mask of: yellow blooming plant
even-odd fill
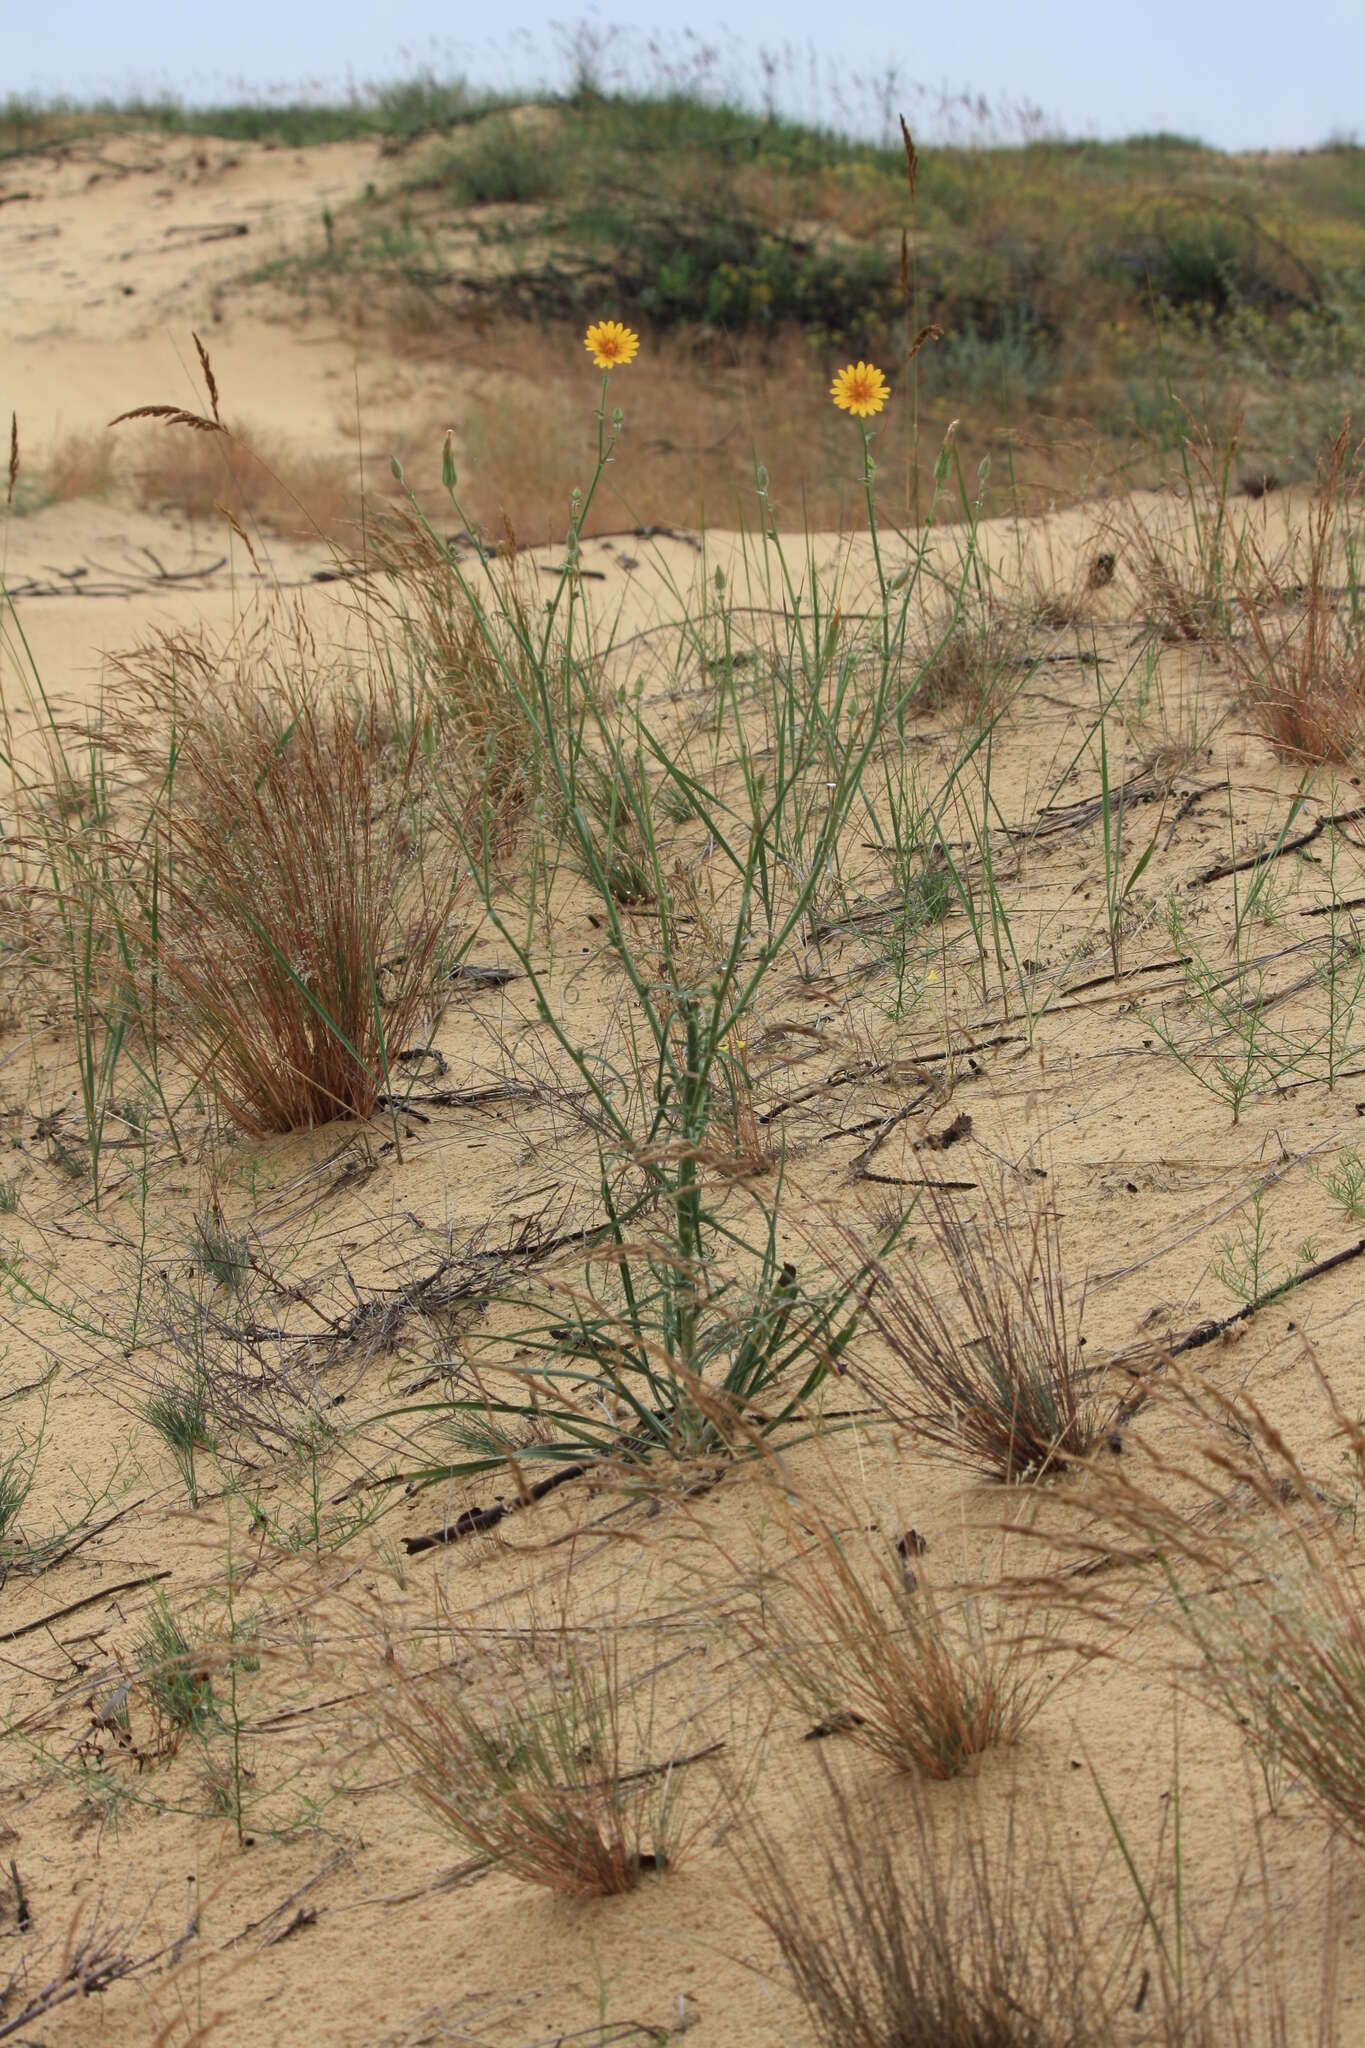
[[[891,642],[887,584],[882,562],[873,494],[874,467],[871,436],[865,422],[880,413],[888,401],[890,390],[883,372],[876,366],[861,360],[838,371],[830,388],[830,395],[836,407],[858,419],[864,442],[864,487],[867,501],[869,528],[882,605],[883,657],[889,663]]]
[[[592,355],[596,367],[607,372],[619,366],[626,366],[635,358],[639,348],[639,335],[618,321],[604,320],[590,325],[585,336],[584,346]]]
[[[618,458],[624,427],[610,375],[638,358],[641,337],[614,318],[579,331],[598,378],[596,459],[583,487],[572,490],[563,559],[544,598],[529,606],[493,554],[480,548],[473,562],[424,521],[516,706],[544,808],[531,846],[527,912],[509,897],[494,859],[493,822],[484,806],[445,808],[484,914],[528,984],[548,1044],[575,1074],[601,1135],[610,1261],[621,1277],[621,1307],[581,1289],[569,1320],[546,1326],[535,1388],[499,1401],[500,1416],[536,1415],[535,1455],[544,1461],[737,1455],[806,1412],[810,1398],[851,1341],[880,1243],[849,1278],[811,1288],[779,1254],[780,1169],[756,1200],[760,1227],[750,1234],[711,1191],[716,1175],[757,1179],[772,1163],[754,1105],[747,1040],[765,983],[794,944],[804,951],[830,887],[842,891],[841,849],[877,815],[871,786],[899,771],[898,819],[920,815],[913,755],[888,741],[907,700],[908,617],[924,547],[898,582],[893,637],[890,587],[881,572],[880,660],[859,627],[825,603],[817,561],[796,571],[778,531],[765,468],[754,465],[766,572],[781,579],[780,659],[755,679],[759,716],[781,735],[819,735],[776,747],[771,768],[756,769],[747,733],[749,690],[718,690],[714,749],[722,750],[722,720],[730,717],[748,801],[713,794],[705,777],[685,773],[634,699],[597,687],[605,642],[584,606],[580,544],[609,464]],[[626,1053],[582,1035],[553,992],[538,905],[566,857],[590,889],[630,1007]],[[664,881],[653,818],[658,766],[703,834],[720,875],[716,967],[699,983],[684,953],[685,924]],[[833,394],[864,437],[869,527],[877,549],[871,438],[890,389],[875,364],[844,371]],[[646,840],[656,902],[639,924],[615,891],[613,846],[632,823]],[[600,1374],[606,1356],[621,1417],[577,1396],[583,1372]],[[461,529],[476,530],[460,502],[453,445],[443,452],[442,480]],[[630,1206],[617,1207],[607,1154],[631,1162]],[[601,777],[612,794],[609,815],[590,815],[583,780]],[[467,1472],[502,1460],[499,1443],[449,1470]],[[696,644],[697,622],[689,609],[681,623],[680,653]],[[920,857],[908,825],[887,852]]]
[[[603,372],[600,400],[597,413],[598,453],[596,466],[586,494],[576,489],[573,494],[566,554],[566,575],[550,603],[548,615],[552,621],[566,588],[571,615],[576,591],[579,539],[602,474],[613,456],[624,422],[620,406],[614,408],[610,435],[607,431],[606,409],[611,370],[631,364],[639,352],[639,335],[616,319],[591,322],[583,339],[596,367]]]
[[[890,393],[883,371],[873,365],[859,361],[856,365],[851,364],[838,372],[830,388],[830,394],[836,407],[860,419],[877,415],[887,403]]]

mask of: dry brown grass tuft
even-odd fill
[[[515,630],[504,630],[490,604],[482,566],[467,554],[463,561],[407,506],[373,512],[366,533],[366,567],[385,580],[373,587],[376,600],[389,608],[413,683],[424,702],[445,771],[465,798],[474,799],[505,828],[513,825],[539,788],[539,764],[535,722],[528,708],[534,701],[535,673]],[[535,612],[509,531],[497,570],[510,617],[530,636]],[[465,591],[467,584],[485,609],[481,621]]]
[[[918,677],[910,701],[916,710],[952,710],[969,723],[983,723],[1004,706],[1021,669],[1027,665],[1025,618],[992,601],[942,607],[938,612],[926,612],[921,627],[915,661]]]
[[[924,1544],[909,1534],[893,1539],[852,1512],[840,1513],[838,1531],[823,1513],[785,1502],[779,1516],[786,1556],[779,1568],[754,1575],[735,1624],[761,1655],[775,1681],[811,1720],[811,1736],[844,1735],[897,1768],[938,1780],[954,1778],[986,1751],[1015,1743],[1041,1705],[1049,1689],[1028,1636],[1000,1629],[980,1588],[955,1589],[953,1595],[937,1598],[919,1561]]]
[[[1086,1456],[1100,1424],[1081,1350],[1082,1297],[1069,1309],[1057,1216],[1038,1202],[1025,1214],[1005,1197],[982,1190],[980,1220],[968,1221],[952,1194],[933,1187],[928,1190],[933,1237],[948,1271],[948,1290],[928,1271],[914,1246],[877,1263],[861,1289],[867,1322],[891,1352],[891,1367],[871,1363],[862,1344],[847,1368],[890,1415],[957,1461],[978,1466],[1006,1481],[1038,1479]],[[963,1322],[952,1320],[943,1303],[955,1292]],[[862,1260],[856,1232],[842,1233],[850,1254]]]
[[[1365,1481],[1365,1425],[1342,1409],[1330,1387],[1322,1386],[1330,1431],[1344,1447],[1350,1499],[1315,1482],[1276,1423],[1249,1394],[1222,1395],[1203,1376],[1171,1366],[1151,1411],[1153,1423],[1173,1422],[1181,1433],[1181,1451],[1163,1451],[1133,1436],[1131,1452],[1107,1474],[1105,1495],[1083,1540],[1090,1562],[1136,1572],[1143,1600],[1150,1599],[1152,1570],[1163,1576],[1172,1597],[1166,1616],[1185,1649],[1185,1680],[1224,1714],[1248,1742],[1275,1804],[1287,1781],[1295,1781],[1356,1844],[1365,1844],[1365,1611],[1353,1503]]]
[[[213,434],[185,433],[158,423],[145,432],[142,452],[131,471],[138,502],[149,510],[174,513],[192,521],[211,521],[227,512],[244,529],[260,528],[285,538],[352,544],[360,523],[361,497],[358,464],[346,459],[271,444],[245,427]]]
[[[17,416],[12,413],[3,509],[17,517],[87,498],[102,498],[110,492],[117,480],[114,438],[109,431],[65,434],[53,444],[42,461],[31,464],[26,453],[21,461]]]
[[[1017,1834],[1017,1799],[1012,1798],[1004,1842],[990,1846],[961,1807],[949,1842],[926,1797],[909,1785],[900,1793],[894,1813],[864,1814],[827,1773],[830,1809],[803,1830],[802,1875],[757,1828],[745,1835],[744,1879],[756,1912],[774,1938],[816,2038],[826,2048],[1098,2048],[1115,2040],[1107,2025],[1111,1992],[1081,1900],[1037,1851],[1026,1857]]]
[[[1346,761],[1365,747],[1365,624],[1356,577],[1360,501],[1365,490],[1365,443],[1352,447],[1349,415],[1319,460],[1307,531],[1308,561],[1300,608],[1286,631],[1278,632],[1268,615],[1263,591],[1273,581],[1253,542],[1251,553],[1259,575],[1239,578],[1239,597],[1250,625],[1257,659],[1239,647],[1238,660],[1258,722],[1276,748],[1293,759],[1315,763]],[[1333,587],[1333,569],[1344,556],[1348,574],[1346,589]]]
[[[1015,1780],[1006,1791],[1003,1824],[980,1803],[955,1801],[948,1822],[936,1797],[912,1779],[878,1791],[876,1809],[856,1799],[826,1765],[823,1800],[807,1802],[799,1858],[753,1823],[741,1835],[742,1882],[773,1939],[821,2048],[1311,2048],[1334,2048],[1342,2040],[1336,1966],[1341,1921],[1329,1876],[1326,1921],[1306,1945],[1299,1927],[1290,1936],[1258,1832],[1248,1874],[1233,1881],[1231,1906],[1214,1909],[1193,1888],[1179,1829],[1157,1843],[1155,1867],[1142,1871],[1114,1815],[1111,1842],[1084,1879],[1054,1832],[1055,1819]]]
[[[116,481],[116,472],[113,435],[106,431],[95,433],[67,435],[54,445],[40,469],[35,491],[36,505],[65,504],[84,498],[106,496]]]
[[[134,693],[118,743],[157,772],[159,798],[137,846],[149,963],[158,978],[167,1036],[245,1130],[260,1133],[370,1114],[388,1082],[389,1051],[405,1048],[432,1000],[433,984],[458,906],[459,870],[451,846],[434,830],[424,788],[420,716],[391,754],[379,739],[386,708],[374,676],[319,679],[311,649],[280,634],[219,660],[203,643],[163,637],[121,665]]]
[[[409,1674],[388,1654],[393,1676],[380,1695],[378,1711],[381,1737],[409,1774],[411,1790],[466,1846],[526,1883],[575,1896],[620,1894],[636,1888],[645,1874],[671,1868],[687,1845],[676,1810],[680,1776],[677,1760],[648,1758],[652,1693],[641,1725],[619,1667],[618,1639],[604,1634],[581,1649],[565,1648],[537,1679],[506,1684],[475,1707],[466,1700],[467,1671]],[[643,1749],[640,1757],[627,1758],[626,1720]]]

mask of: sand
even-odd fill
[[[1186,1894],[1261,2026],[1259,1999],[1278,1968],[1308,2040],[1324,1942],[1338,1955],[1340,2039],[1365,2039],[1359,1863],[1341,1853],[1329,1910],[1326,1824],[1292,1784],[1273,1807],[1246,1751],[1195,1690],[1175,1691],[1160,1618],[1140,1599],[1064,1626],[1047,1669],[1062,1679],[1014,1749],[988,1754],[963,1779],[919,1789],[842,1736],[820,1743],[727,1626],[739,1559],[784,1540],[769,1471],[734,1469],[702,1493],[577,1481],[483,1534],[406,1549],[516,1491],[505,1473],[371,1495],[395,1450],[373,1417],[514,1317],[506,1308],[405,1319],[378,1355],[345,1331],[358,1299],[415,1299],[443,1262],[587,1223],[597,1204],[597,1154],[564,1071],[550,1071],[526,981],[456,991],[435,1037],[446,1092],[417,1083],[396,1159],[387,1122],[247,1140],[191,1116],[181,1157],[160,1125],[111,1142],[98,1216],[83,1172],[68,992],[42,973],[0,1005],[0,1140],[19,1203],[0,1223],[8,1264],[0,1369],[6,1439],[42,1443],[19,1526],[30,1543],[73,1532],[3,1580],[0,1856],[23,1889],[0,1910],[0,1970],[19,1972],[0,2026],[53,1971],[68,1933],[103,1902],[145,1972],[33,2023],[24,2038],[54,2042],[380,2043],[694,2040],[702,2048],[815,2041],[753,1900],[752,1820],[813,1879],[830,1763],[883,1829],[908,1838],[912,1800],[997,1842],[1010,1811],[1031,1855],[1084,1883],[1093,1926],[1132,1922],[1135,1897],[1095,1788],[1097,1779],[1145,1871],[1168,1859],[1177,1734]],[[1230,668],[1200,645],[1156,644],[1145,721],[1111,735],[1113,780],[1150,775],[1130,814],[1131,847],[1157,846],[1130,907],[1123,977],[1110,972],[1097,819],[1098,761],[1081,744],[1095,717],[1096,673],[1138,680],[1150,658],[1125,564],[1073,627],[1035,625],[1027,676],[993,742],[991,797],[1002,821],[1039,825],[1004,878],[1025,968],[952,975],[897,1021],[874,952],[855,929],[829,930],[782,964],[749,1027],[756,1103],[785,1147],[782,1250],[805,1258],[823,1217],[871,1235],[932,1163],[966,1186],[1047,1192],[1095,1369],[1237,1310],[1217,1267],[1262,1187],[1277,1280],[1306,1241],[1316,1262],[1360,1236],[1321,1181],[1365,1116],[1365,1062],[1352,1058],[1334,1090],[1287,1080],[1248,1099],[1239,1118],[1156,1042],[1185,985],[1162,912],[1173,893],[1210,956],[1226,960],[1233,880],[1206,876],[1240,850],[1278,832],[1299,780],[1248,725]],[[11,164],[0,173],[4,385],[27,459],[141,401],[203,405],[190,334],[204,335],[233,414],[322,455],[353,447],[355,411],[402,426],[433,415],[423,374],[235,283],[244,266],[317,241],[321,216],[386,171],[369,145],[294,151],[130,137]],[[649,1763],[724,1745],[680,1773],[701,1832],[680,1866],[617,1899],[560,1897],[483,1866],[417,1804],[375,1730],[391,1667],[429,1661],[446,1613],[445,1647],[528,1670],[556,1632],[611,1627],[633,1672],[651,1670]],[[355,601],[324,546],[262,539],[257,562],[230,533],[113,500],[52,505],[7,527],[3,571],[55,714],[74,729],[112,686],[109,658],[159,627],[225,635],[268,608],[302,604],[324,650],[359,646]],[[155,1276],[186,1282],[191,1223],[211,1190],[273,1276],[259,1296],[348,1430],[323,1459],[317,1530],[307,1458],[203,1464],[197,1508],[145,1417]],[[785,1451],[785,1485],[853,1510],[888,1539],[913,1526],[936,1578],[992,1576],[1027,1547],[1000,1538],[1020,1499],[881,1426],[839,1380],[824,1405],[859,1413]],[[1365,1403],[1359,1265],[1346,1262],[1245,1319],[1198,1355],[1212,1388],[1254,1393],[1325,1489],[1343,1483],[1318,1369],[1350,1413]],[[659,733],[706,716],[710,688],[669,664],[676,596],[719,568],[743,587],[738,535],[595,540],[583,591]],[[242,1839],[194,1741],[158,1758],[146,1700],[134,1687],[125,1729],[109,1716],[158,1597],[207,1634],[220,1710],[239,1642]],[[981,544],[1002,577],[1071,589],[1132,508],[1089,505],[1028,530],[992,524]],[[555,981],[586,1044],[607,1032],[622,991],[586,890],[565,882],[557,906]],[[1321,867],[1285,857],[1277,915],[1251,941],[1277,986],[1301,969],[1288,949],[1320,932]],[[823,537],[815,559],[851,614],[869,592],[867,546]],[[13,635],[0,671],[19,764],[42,757]],[[1299,829],[1365,802],[1356,770],[1308,795]],[[144,1231],[150,1259],[142,1345],[127,1346],[130,1276]],[[917,721],[911,739],[930,772],[956,730],[951,711]],[[1337,891],[1359,897],[1365,834],[1344,825]],[[513,965],[487,927],[469,955],[481,968]],[[1302,510],[1280,501],[1263,513],[1278,538]],[[960,541],[943,533],[932,559],[951,578]],[[1140,1994],[1141,1954],[1117,1988],[1127,2009]],[[1273,1901],[1274,1962],[1266,1957],[1262,1870]],[[971,1131],[944,1153],[932,1145],[963,1114]],[[1110,1408],[1132,1384],[1098,1375]]]

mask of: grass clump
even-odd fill
[[[106,430],[93,433],[67,434],[56,442],[32,476],[20,469],[9,506],[16,518],[90,497],[107,497],[116,482],[113,436]]]
[[[1278,751],[1295,760],[1316,763],[1349,761],[1365,747],[1365,609],[1358,579],[1359,507],[1365,484],[1365,444],[1353,446],[1349,415],[1320,459],[1307,525],[1308,557],[1300,598],[1287,627],[1278,629],[1258,584],[1245,575],[1240,586],[1242,605],[1251,630],[1252,646],[1238,648],[1238,661],[1257,722]],[[1335,585],[1334,570],[1345,574],[1345,588]],[[1270,580],[1258,558],[1262,587]]]
[[[969,724],[983,723],[1001,710],[1014,689],[1019,673],[1029,667],[1025,633],[1020,619],[988,603],[966,607],[960,603],[940,618],[927,622],[919,670],[911,701],[915,710],[954,710]]]
[[[887,1813],[868,1814],[829,1778],[831,1811],[807,1822],[800,1863],[753,1829],[746,1838],[745,1879],[757,1914],[773,1938],[815,2038],[825,2048],[1100,2048],[1119,2041],[1106,2027],[1107,1988],[1094,1937],[1086,1935],[1080,1898],[1070,1898],[1052,1867],[1035,1868],[1020,1850],[1014,1799],[1004,1842],[990,1844],[961,1818],[947,1844],[927,1802],[907,1787],[889,1827]],[[896,1853],[902,1840],[909,1843],[911,1876]]]
[[[194,1218],[191,1241],[191,1255],[194,1265],[216,1284],[236,1294],[244,1284],[250,1268],[250,1242],[245,1235],[233,1231],[227,1223],[216,1197],[208,1207]]]
[[[810,1737],[842,1734],[897,1768],[939,1781],[955,1777],[986,1751],[1016,1742],[1041,1704],[1045,1691],[1033,1656],[1021,1639],[987,1624],[983,1596],[973,1589],[943,1600],[935,1594],[918,1562],[924,1540],[902,1537],[895,1544],[854,1517],[845,1533],[837,1532],[823,1514],[788,1515],[785,1537],[791,1553],[774,1573],[762,1572],[739,1627],[759,1649],[775,1681],[811,1720]]]
[[[402,649],[403,671],[399,695],[415,688],[445,784],[454,787],[500,827],[511,828],[533,801],[539,784],[536,730],[525,705],[528,680],[520,646],[514,635],[491,641],[487,624],[471,604],[448,547],[405,507],[372,517],[366,536],[369,564],[390,579],[394,587],[392,640]],[[506,566],[498,571],[506,579],[508,601],[518,618],[527,615],[527,595],[518,582],[514,543],[508,542]],[[384,602],[382,585],[375,591],[375,602]]]
[[[823,1797],[806,1801],[798,1850],[782,1848],[753,1823],[743,1833],[743,1876],[754,1910],[773,1938],[815,2038],[825,2048],[1173,2048],[1334,2047],[1342,2038],[1336,1976],[1338,1914],[1329,1895],[1316,1984],[1311,1983],[1299,1931],[1287,1939],[1260,1839],[1254,1876],[1234,1879],[1233,1899],[1250,1907],[1246,1942],[1222,1900],[1212,1913],[1195,1888],[1180,1820],[1182,1790],[1177,1774],[1161,1799],[1172,1811],[1150,1862],[1131,1845],[1103,1788],[1097,1786],[1112,1838],[1087,1878],[1052,1836],[1050,1818],[1016,1780],[1005,1791],[1003,1822],[971,1797],[956,1802],[948,1823],[938,1802],[913,1779],[879,1793],[875,1810],[825,1766]],[[1118,1899],[1106,1899],[1109,1870],[1119,1878]]]
[[[198,1506],[197,1458],[200,1452],[211,1452],[215,1446],[206,1381],[198,1377],[192,1386],[163,1388],[148,1399],[146,1413],[148,1422],[169,1448],[182,1479],[192,1509]]]
[[[156,1751],[163,1755],[174,1753],[186,1736],[203,1737],[213,1718],[214,1706],[212,1678],[202,1649],[197,1650],[162,1595],[158,1595],[136,1654],[139,1685],[150,1703],[157,1730]]]
[[[1336,1164],[1323,1170],[1321,1177],[1323,1186],[1334,1201],[1338,1204],[1349,1221],[1365,1221],[1365,1153],[1358,1147],[1342,1149]]]
[[[930,1187],[932,1237],[948,1274],[948,1289],[909,1250],[875,1264],[861,1290],[866,1320],[891,1354],[891,1368],[870,1363],[864,1348],[850,1369],[894,1419],[912,1426],[922,1439],[959,1462],[976,1465],[1003,1481],[1037,1480],[1085,1457],[1099,1429],[1099,1416],[1081,1356],[1083,1298],[1069,1310],[1057,1217],[1039,1204],[1020,1217],[1003,1196],[984,1193],[981,1221],[968,1222],[951,1193]],[[944,1304],[955,1295],[962,1317],[955,1321]]]
[[[465,1454],[450,1470],[475,1473],[509,1462],[516,1468],[611,1465],[630,1471],[661,1460],[679,1464],[752,1455],[762,1441],[804,1416],[807,1404],[846,1350],[858,1315],[850,1285],[811,1289],[776,1248],[782,1184],[763,1197],[746,1187],[762,1236],[752,1236],[720,1210],[725,1188],[738,1177],[768,1170],[767,1156],[736,1152],[745,1131],[709,1131],[703,1146],[672,1149],[670,1168],[686,1167],[679,1193],[657,1221],[644,1213],[656,1206],[647,1196],[636,1201],[634,1216],[619,1209],[604,1178],[607,1227],[579,1282],[553,1284],[517,1333],[519,1353],[536,1362],[512,1370],[525,1389],[505,1394],[486,1388],[476,1397],[442,1405]],[[701,1175],[714,1170],[723,1190],[717,1204],[702,1200]]]
[[[302,647],[279,645],[251,664],[219,664],[203,645],[163,640],[124,666],[138,693],[140,716],[124,743],[165,764],[159,805],[142,838],[148,942],[171,1029],[184,1055],[242,1129],[255,1133],[305,1128],[339,1117],[367,1118],[389,1082],[389,1048],[407,1044],[424,1016],[459,904],[455,856],[423,810],[420,726],[415,723],[392,759],[383,747],[381,686],[362,676],[360,717],[344,691],[314,679]]]
[[[571,795],[578,831],[568,834],[568,856],[575,870],[589,883],[601,876],[614,902],[626,909],[647,907],[657,901],[662,882],[657,866],[656,837],[643,759],[638,750],[632,759],[625,749],[615,749],[607,761],[585,752],[576,759]],[[594,841],[591,858],[586,855],[577,840],[582,831]]]
[[[1186,1680],[1239,1730],[1259,1765],[1272,1806],[1279,1806],[1292,1783],[1358,1846],[1365,1842],[1365,1606],[1359,1586],[1359,1561],[1349,1500],[1314,1480],[1281,1429],[1249,1393],[1222,1395],[1205,1380],[1187,1371],[1171,1378],[1158,1409],[1179,1422],[1191,1449],[1176,1460],[1158,1448],[1155,1431],[1126,1465],[1085,1541],[1091,1555],[1142,1568],[1145,1590],[1155,1562],[1171,1593],[1165,1617],[1187,1655]],[[1341,1408],[1330,1386],[1319,1380],[1333,1433],[1344,1447],[1347,1485],[1356,1494],[1365,1480],[1365,1427]]]
[[[268,532],[306,543],[322,538],[334,545],[349,541],[361,519],[361,491],[355,468],[343,457],[300,450],[238,425],[214,434],[177,432],[153,425],[129,471],[136,501],[151,511],[175,513],[191,521],[219,522],[226,512],[239,531]],[[74,495],[74,469],[68,468],[66,495]],[[59,472],[51,487],[63,482]]]
[[[551,138],[528,131],[512,114],[500,114],[479,122],[450,163],[450,194],[458,205],[521,204],[550,198],[557,188],[558,172]]]
[[[0,1465],[0,1545],[7,1543],[31,1490],[36,1470],[36,1456],[29,1458],[26,1446],[21,1446],[9,1454]]]
[[[630,1710],[614,1644],[604,1639],[580,1654],[570,1649],[539,1685],[513,1687],[479,1708],[467,1703],[453,1673],[418,1678],[400,1670],[380,1703],[381,1730],[391,1750],[409,1774],[416,1798],[469,1848],[497,1863],[522,1882],[579,1897],[631,1892],[648,1872],[668,1869],[684,1847],[676,1805],[677,1779],[668,1765],[627,1759],[624,1721]]]
[[[1220,435],[1206,418],[1200,421],[1177,401],[1167,378],[1166,395],[1181,472],[1175,502],[1140,503],[1136,496],[1129,500],[1123,551],[1133,568],[1149,625],[1168,643],[1224,643],[1231,631],[1250,518],[1235,519],[1232,502],[1242,430],[1238,418]]]

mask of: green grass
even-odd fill
[[[333,101],[299,99],[192,107],[172,98],[81,104],[14,97],[0,104],[0,155],[34,147],[76,127],[139,125],[168,133],[304,147],[369,137],[400,144],[443,133],[453,137],[447,158],[425,159],[404,182],[443,193],[451,205],[554,201],[546,276],[569,250],[611,268],[624,260],[627,310],[742,329],[788,318],[829,327],[830,310],[819,287],[843,283],[846,324],[897,317],[906,166],[902,152],[679,90],[596,92],[531,100],[547,121],[533,136],[507,117],[513,97],[422,74]],[[1357,329],[1365,251],[1365,151],[1338,146],[1291,156],[1230,156],[1187,138],[1162,134],[1113,142],[1042,140],[1016,146],[924,148],[916,201],[920,295],[952,331],[991,340],[1023,331],[1056,340],[1095,314],[1140,313],[1153,296],[1179,314],[1224,321],[1240,312],[1305,313],[1337,329],[1347,302]]]
[[[140,1676],[173,1743],[185,1734],[203,1735],[213,1714],[212,1680],[207,1669],[203,1647],[195,1645],[165,1600],[158,1594],[137,1652]]]
[[[256,274],[349,316],[360,298],[424,339],[478,313],[557,327],[610,311],[658,338],[671,331],[710,360],[773,358],[785,383],[793,367],[773,350],[801,339],[820,377],[848,355],[874,355],[895,374],[912,331],[932,319],[944,332],[917,360],[918,398],[935,415],[931,438],[960,413],[980,442],[1015,433],[1039,444],[1050,498],[1156,478],[1173,463],[1183,434],[1153,347],[1153,321],[1162,325],[1168,371],[1223,429],[1244,411],[1243,470],[1287,480],[1310,473],[1316,449],[1350,404],[1365,369],[1365,151],[1339,145],[1299,154],[1231,156],[1188,138],[1160,133],[1111,142],[1052,140],[922,148],[914,206],[909,205],[904,152],[758,111],[759,80],[748,105],[685,87],[656,64],[653,88],[516,97],[426,75],[330,101],[299,99],[192,107],[171,99],[99,103],[0,101],[0,159],[119,127],[292,148],[359,140],[382,142],[392,159],[319,225],[315,244]],[[480,246],[497,256],[470,269],[470,219]],[[1074,480],[1061,469],[1084,441],[1106,459],[1076,455]]]
[[[301,148],[364,139],[405,142],[470,121],[496,104],[495,96],[473,90],[461,77],[441,81],[428,72],[401,82],[358,90],[341,100],[282,99],[277,101],[239,101],[194,108],[173,96],[80,102],[61,97],[48,99],[13,94],[0,103],[0,157],[20,155],[67,136],[118,127],[148,127],[166,133]]]
[[[1171,141],[1138,145],[1035,143],[1021,149],[925,149],[916,200],[920,301],[961,345],[1009,342],[1014,360],[1118,320],[1141,318],[1154,300],[1183,321],[1224,323],[1249,313],[1270,321],[1261,345],[1272,355],[1287,344],[1281,329],[1299,314],[1293,346],[1302,346],[1303,320],[1339,333],[1344,317],[1360,350],[1359,266],[1365,259],[1365,156],[1326,181],[1313,176],[1313,157],[1269,165]],[[519,281],[521,298],[548,312],[563,298],[585,305],[606,276],[614,281],[621,310],[664,324],[693,323],[734,333],[795,324],[819,334],[857,333],[884,350],[902,315],[899,263],[906,195],[903,153],[677,96],[661,99],[623,95],[550,106],[545,150],[555,172],[555,199]],[[445,168],[447,198],[463,204],[459,140]],[[441,192],[442,166],[423,166],[420,183]]]

